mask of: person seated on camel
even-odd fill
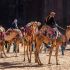
[[[48,17],[46,17],[46,19],[45,19],[46,21],[45,22],[46,22],[46,25],[50,26],[51,28],[55,28],[56,21],[55,21],[55,14],[57,14],[55,12],[51,12],[49,14]],[[49,34],[49,36],[50,38],[54,38],[56,35],[55,35],[56,33],[53,34],[53,35],[52,34],[51,35]],[[51,29],[50,29],[51,30]],[[54,29],[53,29],[54,30]],[[54,31],[53,32],[54,32]]]
[[[46,25],[47,25],[53,28],[55,24],[55,14],[57,13],[53,12],[49,12],[51,13],[47,16],[49,17],[46,17],[45,21],[46,19]]]
[[[18,23],[17,25],[18,21],[16,18],[15,18],[12,24],[12,29],[18,29]]]

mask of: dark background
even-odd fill
[[[58,24],[64,28],[66,28],[66,26],[70,24],[70,0],[0,0],[0,24],[7,28],[8,27],[10,27],[10,25],[13,21],[14,18],[17,18],[19,21],[18,25],[21,26],[23,26],[29,22],[35,20],[42,22],[43,25],[44,21],[44,20],[46,16],[47,16],[50,11],[55,11],[56,13],[56,20]]]

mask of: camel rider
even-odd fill
[[[49,27],[54,28],[55,22],[55,14],[57,13],[53,12],[49,12],[51,13],[47,16],[49,17],[46,17],[46,25],[51,26]],[[50,39],[51,38],[55,38],[55,34],[53,35],[49,34]]]
[[[47,25],[53,28],[53,27],[55,23],[55,19],[54,18],[56,13],[54,12],[49,12],[51,13],[47,16],[49,17],[46,17],[45,21],[46,19],[46,25]]]
[[[13,29],[19,33],[20,37],[22,37],[22,33],[20,29],[18,27],[18,23],[17,25],[18,21],[19,20],[15,19],[14,20],[12,24],[12,29]]]
[[[15,18],[12,24],[12,29],[18,29],[18,25],[17,24],[18,20],[16,19]]]

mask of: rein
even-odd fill
[[[66,29],[63,28],[57,24],[56,25],[57,27],[65,31]]]

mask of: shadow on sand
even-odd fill
[[[22,63],[10,62],[2,62],[4,63],[0,63],[0,69],[4,69],[13,68],[18,68],[31,67],[44,67],[44,65],[40,66],[42,65],[34,64],[29,63],[31,64],[26,63]]]

